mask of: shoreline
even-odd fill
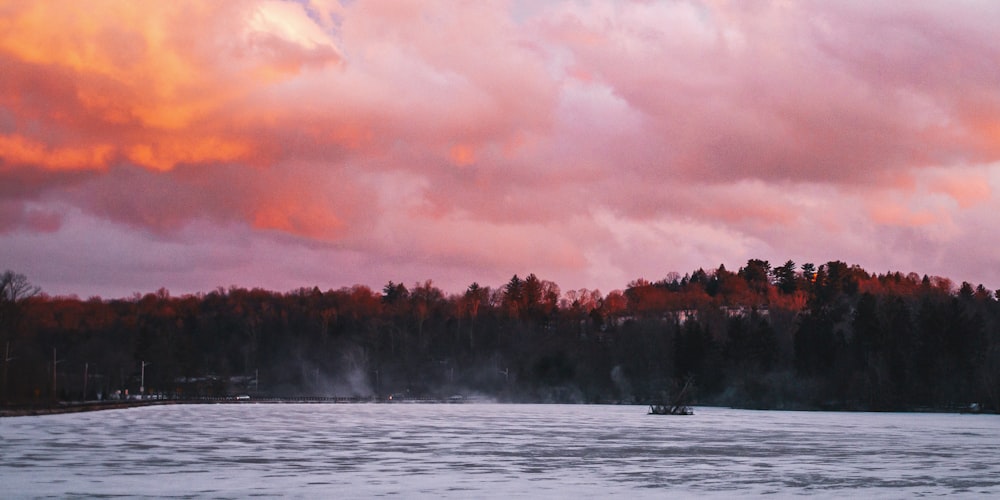
[[[392,400],[384,400],[373,398],[339,397],[298,397],[280,398],[238,399],[234,397],[222,397],[218,398],[103,401],[69,402],[54,404],[0,406],[0,418],[38,416],[123,409],[152,406],[188,404],[356,404],[364,403],[385,404],[456,404],[482,402],[474,400],[465,400],[459,401],[444,399],[419,398]],[[884,411],[840,409],[768,409],[721,406],[727,408],[764,411],[784,411],[854,413],[943,413],[966,414],[998,414],[992,411],[970,411],[960,408],[941,409],[925,408],[906,410],[888,410]],[[645,404],[633,403],[628,406],[646,406]],[[694,405],[698,406],[715,406],[713,405]]]
[[[98,411],[169,404],[190,403],[192,401],[164,400],[143,401],[139,400],[129,400],[131,401],[87,402],[62,403],[55,405],[19,405],[8,407],[0,407],[0,418],[11,417],[36,416]]]
[[[270,397],[251,399],[240,399],[236,397],[219,397],[217,398],[183,399],[93,401],[79,402],[62,402],[55,404],[37,404],[0,406],[0,418],[11,417],[37,416],[122,409],[150,406],[190,404],[339,404],[380,403],[391,404],[395,401],[364,397],[286,397],[278,398]],[[440,403],[453,404],[457,402],[443,399],[432,399],[413,398],[409,399],[398,399],[395,403]]]

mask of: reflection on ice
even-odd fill
[[[150,407],[81,414],[0,419],[0,477],[6,497],[126,495],[220,497],[263,495],[366,497],[393,494],[414,497],[606,496],[611,494],[662,498],[666,492],[728,497],[734,494],[802,494],[826,496],[904,497],[943,494],[979,497],[1000,495],[1000,417],[984,415],[772,412],[698,408],[695,416],[679,418],[649,416],[642,406],[536,405],[465,404],[461,405],[202,405]]]

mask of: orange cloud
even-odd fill
[[[0,31],[0,49],[21,61],[40,66],[62,67],[74,71],[78,77],[99,76],[110,82],[130,88],[141,89],[146,103],[168,100],[184,108],[186,101],[183,90],[203,86],[212,73],[202,71],[197,61],[183,51],[184,45],[175,44],[177,35],[185,32],[185,5],[145,4],[99,1],[86,4],[63,2],[56,8],[44,2],[25,2],[6,11],[7,29]],[[187,4],[194,10],[187,15],[206,14],[206,9]],[[80,88],[85,100],[94,100],[86,95],[97,89]]]
[[[106,168],[114,152],[114,146],[103,144],[87,147],[51,147],[16,134],[14,135],[0,135],[0,161],[7,165],[23,165],[54,170],[89,170]]]
[[[259,160],[260,150],[277,148],[252,143],[245,135],[265,122],[271,110],[248,102],[248,98],[296,75],[301,69],[339,63],[341,57],[324,32],[314,25],[300,4],[279,2],[230,2],[215,4],[186,1],[147,4],[130,2],[101,1],[84,3],[18,2],[7,6],[0,22],[0,64],[9,60],[10,77],[3,100],[19,124],[38,123],[41,127],[20,127],[22,137],[5,141],[6,162],[45,168],[103,168],[114,155],[161,172],[184,162],[189,164]],[[53,142],[37,134],[85,136],[99,146],[70,148],[62,144],[43,151],[37,144]],[[53,91],[58,80],[60,96],[40,95],[46,103],[58,98],[58,107],[42,110],[30,100],[40,93]],[[267,136],[255,136],[253,141],[268,140]],[[39,80],[52,88],[37,87]]]
[[[327,208],[318,206],[304,204],[287,200],[276,203],[270,203],[256,208],[252,224],[256,229],[274,230],[323,241],[333,241],[344,228],[343,222]]]
[[[171,169],[179,163],[203,163],[226,162],[251,159],[256,148],[248,141],[236,139],[228,139],[217,137],[203,137],[193,138],[168,136],[151,143],[137,143],[130,147],[126,156],[135,163],[155,170],[166,171]]]
[[[992,196],[992,192],[988,180],[979,176],[965,177],[956,174],[939,180],[930,187],[930,191],[945,194],[953,199],[958,203],[959,207],[965,209],[981,204],[990,200]]]
[[[474,148],[468,145],[461,144],[453,146],[450,150],[450,159],[454,165],[462,167],[473,164],[476,160],[476,156]]]

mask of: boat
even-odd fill
[[[693,410],[688,406],[683,405],[679,406],[669,405],[651,404],[649,414],[656,415],[693,415]]]
[[[649,405],[649,414],[654,415],[693,415],[693,410],[689,404],[690,394],[692,382],[689,377],[683,387],[677,394],[670,403],[653,403]]]

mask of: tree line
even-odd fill
[[[607,294],[587,289],[561,291],[557,284],[529,274],[494,288],[473,283],[462,293],[447,294],[429,281],[407,285],[389,282],[379,291],[361,285],[333,290],[304,288],[285,293],[235,287],[176,297],[164,290],[123,299],[56,297],[43,294],[22,275],[7,270],[0,278],[0,348],[4,348],[1,403],[18,404],[156,394],[168,397],[249,395],[371,397],[482,397],[506,401],[547,402],[642,403],[661,401],[691,379],[697,403],[751,408],[908,410],[961,408],[974,403],[987,410],[1000,408],[1000,290],[911,273],[875,273],[841,262],[771,265],[767,260],[752,259],[734,272],[724,268],[670,274],[656,282],[640,279]]]

